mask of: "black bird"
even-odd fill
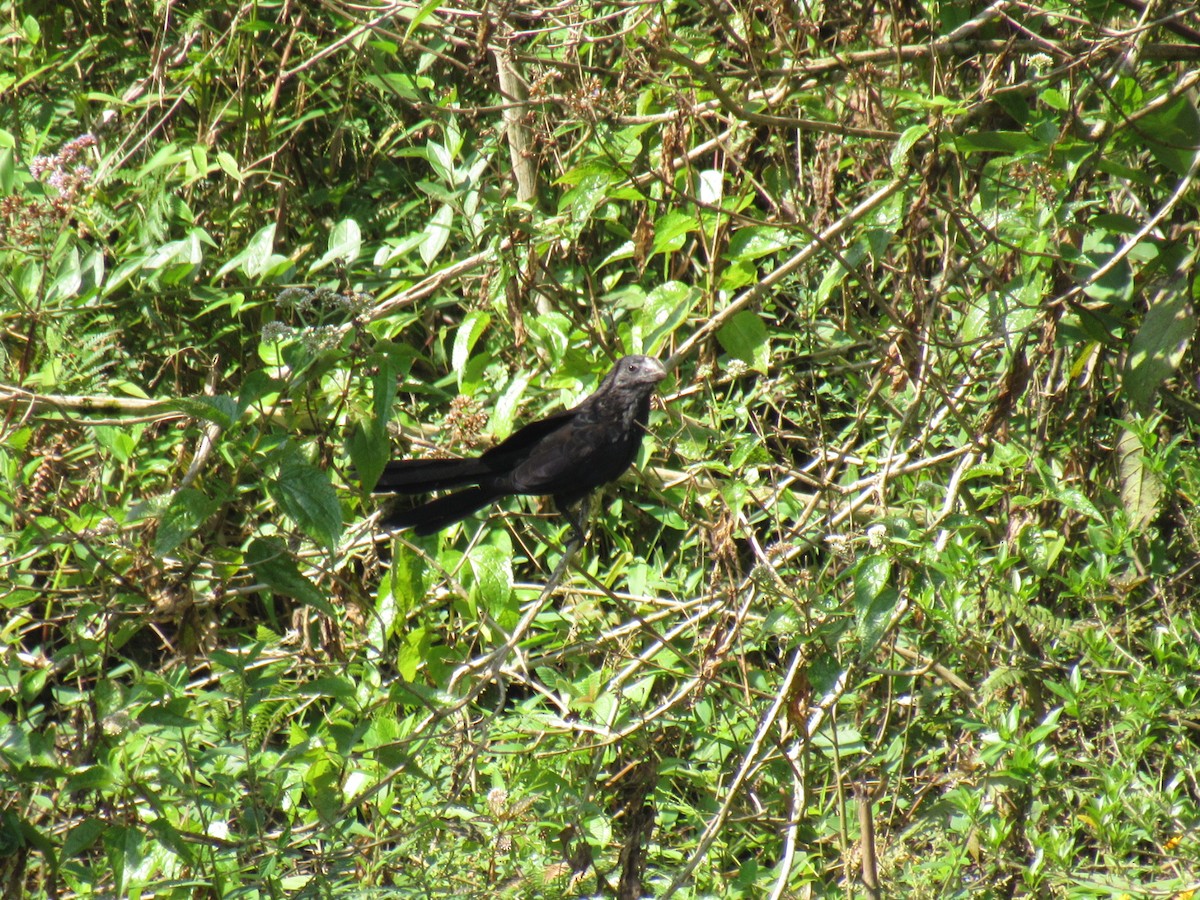
[[[583,516],[573,517],[570,508],[596,488],[617,478],[634,462],[645,432],[652,394],[667,372],[662,363],[653,357],[634,355],[619,360],[594,393],[570,409],[528,424],[477,458],[400,460],[389,462],[375,488],[377,493],[418,494],[470,485],[468,489],[437,498],[414,508],[394,511],[382,520],[384,528],[413,528],[417,535],[433,534],[506,495],[553,495],[556,506],[570,519],[578,537],[583,539]]]

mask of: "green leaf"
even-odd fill
[[[718,286],[718,290],[723,293],[730,294],[735,293],[745,286],[755,283],[758,279],[759,275],[756,265],[750,260],[739,260],[730,263],[722,270]]]
[[[29,736],[25,729],[14,723],[0,726],[0,760],[6,764],[6,768],[13,767],[19,767],[29,762],[32,751]]]
[[[863,558],[856,567],[854,577],[854,601],[856,609],[861,613],[865,612],[871,604],[888,585],[891,574],[891,560],[887,555],[875,554]]]
[[[248,277],[253,279],[265,274],[272,265],[276,257],[272,250],[276,227],[273,223],[262,228],[255,234],[247,245],[241,265],[243,273]]]
[[[1105,519],[1097,508],[1079,488],[1062,488],[1055,492],[1056,499],[1066,508],[1086,516],[1102,523]]]
[[[402,543],[398,542],[388,574],[389,579],[388,586],[390,592],[396,601],[399,614],[403,615],[415,608],[425,599],[428,583],[428,566],[425,556],[415,552]]]
[[[863,558],[854,572],[854,601],[857,612],[860,641],[859,655],[864,657],[872,653],[886,634],[901,598],[900,593],[890,585],[892,563],[886,555],[878,554]]]
[[[79,254],[76,247],[71,247],[59,264],[47,293],[47,302],[58,303],[76,296],[82,283],[82,273]]]
[[[769,465],[774,461],[768,451],[763,447],[761,438],[757,435],[752,434],[734,438],[734,448],[729,458],[729,465],[736,470],[740,470],[752,461],[757,464]]]
[[[450,230],[454,217],[454,210],[450,205],[444,204],[437,211],[430,220],[420,246],[420,255],[426,266],[431,265],[445,246],[449,238]]]
[[[570,318],[558,312],[551,311],[528,319],[529,334],[543,344],[547,349],[551,359],[558,360],[563,357],[569,345],[573,326]]]
[[[106,270],[106,264],[104,252],[101,248],[90,248],[84,255],[81,265],[81,282],[80,295],[85,296],[91,292],[98,292],[104,285],[104,278]]]
[[[655,221],[652,255],[665,252],[675,252],[682,248],[688,234],[696,230],[699,226],[698,218],[694,215],[672,210]]]
[[[420,668],[425,662],[432,644],[432,637],[428,630],[422,627],[418,627],[405,634],[403,642],[396,656],[396,668],[401,677],[408,681],[414,680]]]
[[[559,205],[560,212],[570,212],[571,231],[572,237],[578,237],[584,227],[591,219],[593,213],[598,206],[605,201],[612,176],[608,170],[587,174],[564,195]]]
[[[260,228],[251,238],[246,247],[218,269],[215,278],[219,279],[228,273],[239,268],[249,279],[256,279],[270,268],[276,258],[273,254],[273,244],[276,227],[273,223]]]
[[[1138,137],[1148,146],[1156,161],[1178,176],[1186,176],[1192,167],[1196,149],[1196,135],[1200,133],[1200,116],[1190,92],[1180,95],[1173,101],[1153,111],[1139,123]]]
[[[291,518],[314,540],[331,550],[335,547],[342,531],[342,515],[337,496],[326,472],[298,458],[292,458],[280,465],[277,477],[267,482],[268,492],[276,501],[284,512]]]
[[[223,395],[201,396],[178,398],[163,404],[167,408],[177,410],[195,418],[211,421],[223,428],[230,428],[239,418],[242,410],[234,398]]]
[[[111,825],[101,817],[86,817],[68,831],[61,850],[61,857],[65,860],[73,859],[85,851],[91,848],[100,837]]]
[[[378,368],[372,379],[372,398],[373,416],[370,420],[357,422],[347,442],[347,447],[356,475],[365,487],[374,486],[391,456],[391,443],[387,427],[396,393],[397,366],[389,357],[384,356],[378,364]]]
[[[404,37],[412,37],[414,32],[420,28],[421,24],[437,10],[438,6],[442,5],[442,0],[425,0],[424,4],[420,5],[413,14],[413,21],[408,23],[408,27],[404,32]]]
[[[16,273],[14,280],[17,295],[26,303],[31,303],[35,297],[39,297],[42,289],[43,267],[34,257],[28,257],[15,263]]]
[[[469,377],[468,368],[472,351],[481,336],[491,322],[491,314],[480,310],[473,310],[464,317],[457,330],[452,351],[452,366],[457,374],[460,390]]]
[[[825,303],[836,288],[844,281],[850,270],[847,266],[852,268],[858,265],[867,256],[868,246],[865,241],[859,241],[842,253],[840,259],[831,262],[820,283],[817,290],[817,298],[820,303]]]
[[[161,146],[142,166],[134,175],[132,181],[139,182],[148,178],[160,169],[173,168],[187,159],[187,151],[180,151],[175,143],[170,142]]]
[[[601,179],[608,184],[623,177],[622,173],[617,171],[609,164],[601,159],[589,159],[577,166],[566,171],[553,182],[557,185],[578,185],[589,179]]]
[[[208,236],[200,229],[193,228],[181,239],[163,244],[148,257],[143,264],[143,269],[157,278],[158,282],[168,285],[179,285],[191,276],[203,260],[202,244]]]
[[[633,336],[642,353],[656,355],[666,341],[686,319],[693,307],[703,296],[699,289],[675,280],[657,286],[646,295],[633,330]]]
[[[1017,546],[1022,558],[1036,574],[1044,577],[1049,571],[1050,552],[1046,538],[1039,526],[1031,524],[1022,528],[1017,538]]]
[[[1161,477],[1151,468],[1142,438],[1127,426],[1122,429],[1117,442],[1116,450],[1119,473],[1121,502],[1128,518],[1130,527],[1136,532],[1142,532],[1157,517],[1164,492],[1164,487]]]
[[[244,412],[270,395],[282,393],[286,389],[286,384],[283,380],[272,377],[266,370],[258,369],[248,374],[243,381],[236,402],[236,417],[239,418]]]
[[[901,135],[892,150],[890,162],[893,167],[899,167],[907,162],[908,153],[913,146],[929,132],[929,126],[925,124],[916,124],[908,127]]]
[[[330,233],[327,251],[310,267],[310,272],[315,272],[336,261],[340,260],[345,263],[347,267],[353,264],[360,256],[362,242],[361,233],[358,223],[353,219],[346,218],[336,224]]]
[[[386,428],[379,428],[372,422],[358,422],[354,427],[347,440],[347,450],[357,479],[365,490],[370,490],[377,482],[391,456],[391,444]]]
[[[50,865],[56,868],[58,859],[55,846],[12,808],[0,810],[0,858],[15,858],[24,846],[32,846],[45,855]]]
[[[1047,88],[1039,93],[1038,97],[1040,101],[1056,111],[1064,112],[1069,109],[1070,103],[1066,96],[1059,90],[1055,88]]]
[[[102,790],[111,786],[114,779],[114,772],[109,766],[101,764],[87,765],[72,772],[65,785],[66,790],[71,791]]]
[[[354,700],[357,692],[353,681],[345,677],[334,675],[326,675],[306,682],[296,690],[300,696],[313,697],[326,697],[335,698],[348,705]]]
[[[1124,305],[1132,299],[1134,288],[1134,278],[1130,260],[1126,256],[1085,287],[1084,292],[1093,299],[1112,304]],[[1084,240],[1082,252],[1078,256],[1076,274],[1081,282],[1089,281],[1096,273],[1105,268],[1118,251],[1121,243],[1121,234],[1098,230],[1088,234]]]
[[[111,452],[116,459],[123,464],[128,464],[133,454],[135,447],[135,437],[129,430],[121,429],[111,426],[94,426],[93,431],[98,443],[103,447]]]
[[[470,588],[471,599],[473,603],[487,610],[491,616],[504,625],[511,610],[513,579],[511,550],[490,544],[480,544],[473,547],[467,556],[473,578]]]
[[[176,729],[182,729],[193,728],[199,725],[199,721],[183,713],[187,708],[187,699],[181,698],[166,705],[158,705],[147,707],[138,714],[137,720],[140,725],[155,726]]]
[[[1027,154],[1033,152],[1043,152],[1047,149],[1044,143],[1023,132],[1005,131],[994,131],[955,136],[954,142],[958,149],[968,151],[1000,152],[1014,154]]]
[[[12,147],[4,147],[0,152],[0,191],[7,195],[13,191],[16,181],[15,155]]]
[[[254,539],[247,550],[246,563],[255,577],[277,593],[297,600],[331,617],[336,617],[333,607],[314,583],[302,574],[296,561],[287,550],[283,541],[276,537]]]
[[[368,84],[382,91],[394,93],[405,100],[413,102],[422,102],[426,97],[422,92],[427,86],[424,79],[415,78],[402,72],[384,72],[364,79],[364,83]],[[435,7],[441,0],[434,0]],[[380,42],[373,42],[377,47]],[[396,51],[388,49],[392,54]]]
[[[777,252],[791,244],[788,234],[784,229],[762,226],[751,226],[740,229],[731,236],[728,249],[724,255],[729,261],[752,260]]]
[[[1134,409],[1144,414],[1151,410],[1158,389],[1178,368],[1196,329],[1196,314],[1182,281],[1154,294],[1147,313],[1130,346],[1123,375],[1122,386]]]
[[[768,330],[759,315],[751,310],[744,310],[738,313],[717,332],[717,339],[726,351],[744,362],[751,368],[763,374],[767,372],[770,356]]]
[[[218,151],[217,156],[217,163],[220,169],[232,178],[241,183],[243,179],[243,175],[234,157],[226,151]]]
[[[160,557],[167,556],[195,533],[216,511],[220,507],[220,503],[199,490],[188,488],[177,492],[160,519],[154,542],[154,554]]]
[[[497,441],[502,441],[512,433],[517,410],[531,377],[529,373],[522,372],[515,375],[497,400],[489,423],[488,430]]]

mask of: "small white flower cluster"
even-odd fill
[[[502,787],[494,787],[487,793],[487,804],[493,816],[499,817],[506,810],[508,795],[506,790]]]
[[[357,316],[369,309],[374,299],[369,293],[355,291],[346,293],[341,293],[327,287],[310,288],[296,287],[289,287],[280,292],[276,298],[276,308],[289,308],[298,312],[305,312],[315,308],[325,308],[343,310],[351,316]]]
[[[281,290],[274,300],[277,309],[301,314],[316,310],[329,309],[340,310],[352,319],[357,319],[371,308],[375,298],[369,293],[357,291],[342,293],[327,287],[310,288],[294,286]],[[310,350],[317,351],[335,346],[341,339],[345,331],[338,325],[330,324],[295,326],[279,321],[271,321],[264,325],[261,331],[262,342],[271,343],[295,339],[302,341]]]
[[[294,336],[296,329],[291,326],[279,321],[269,321],[263,325],[260,333],[263,343],[273,343],[289,339]]]
[[[877,523],[869,527],[866,532],[866,535],[869,546],[873,549],[878,549],[882,547],[885,541],[887,534],[887,529],[885,525]]]
[[[854,556],[853,545],[857,542],[853,536],[842,533],[832,533],[825,536],[824,541],[833,553],[839,556],[846,557]],[[865,534],[866,543],[873,550],[879,550],[884,546],[887,536],[887,528],[885,524],[877,523],[867,528]]]

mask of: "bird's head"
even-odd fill
[[[622,386],[643,385],[655,385],[666,377],[667,371],[661,362],[656,358],[640,355],[631,355],[618,360],[612,371],[613,384]]]

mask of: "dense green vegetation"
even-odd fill
[[[1200,885],[1200,404],[1196,347],[1200,19],[1194,5],[1142,0],[993,5],[646,2],[480,5],[293,3],[67,3],[3,3],[0,85],[0,887],[4,897],[1013,897],[1189,897]],[[517,499],[433,538],[376,536],[370,484],[392,454],[471,453],[591,391],[617,355],[645,352],[675,361],[637,468],[594,500],[590,541],[571,554],[566,523],[547,502]]]

